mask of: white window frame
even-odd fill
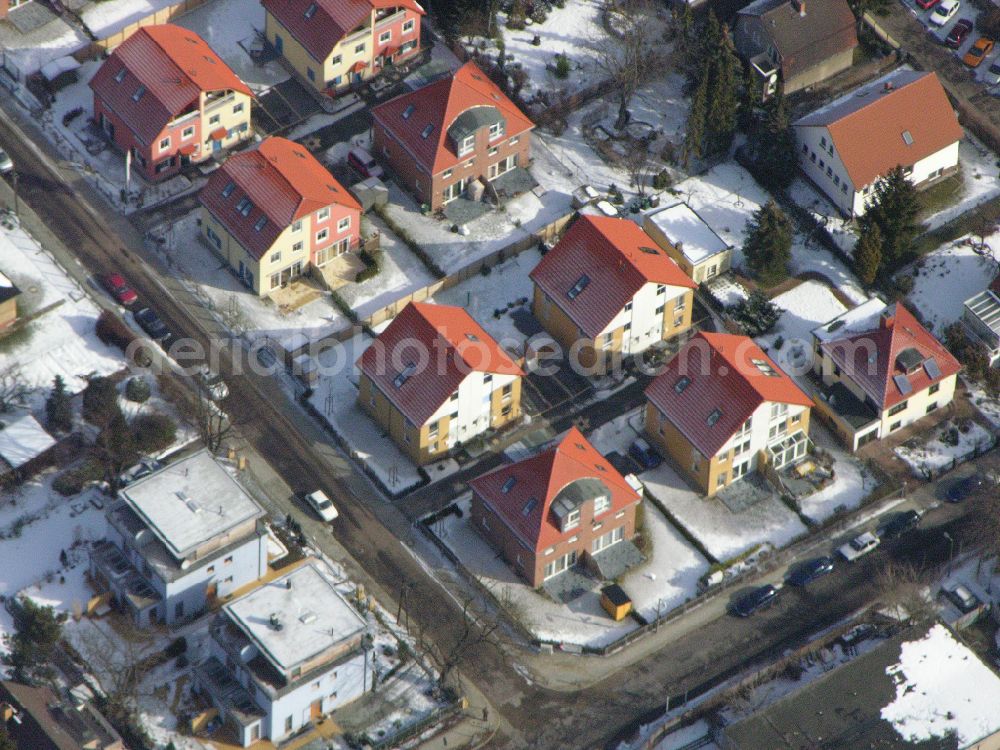
[[[338,221],[337,228],[338,233],[344,232],[350,229],[351,225],[351,217],[347,216],[342,218]]]
[[[182,131],[181,136],[181,140],[186,140],[192,137],[195,131],[195,127],[193,125],[185,127]]]
[[[475,147],[475,133],[465,137],[459,145],[458,152],[458,156],[463,156],[473,151]]]
[[[379,36],[379,43],[383,43],[391,41],[392,35],[391,29],[386,31],[381,32]]]
[[[595,517],[608,511],[611,507],[611,498],[607,495],[598,496],[594,501],[594,513]]]
[[[270,256],[270,262],[273,263],[279,262],[281,259],[281,251],[279,250],[274,252]]]
[[[326,207],[319,210],[317,214],[317,221],[324,221],[329,218],[330,212],[329,207]]]
[[[172,137],[168,136],[159,140],[158,146],[158,150],[161,152],[165,151],[169,149],[171,144],[171,138]]]
[[[402,28],[402,34],[412,33],[415,27],[415,21],[412,19],[404,21]]]
[[[329,230],[325,227],[316,233],[316,243],[324,241],[328,238],[329,234]]]
[[[498,138],[503,137],[504,133],[503,122],[499,121],[492,124],[489,129],[489,139],[491,142]]]

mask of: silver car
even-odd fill
[[[11,172],[15,169],[13,163],[9,155],[2,149],[0,149],[0,174],[6,174]]]

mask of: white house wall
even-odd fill
[[[448,441],[465,441],[489,429],[491,425],[490,401],[492,392],[515,380],[519,376],[496,373],[492,375],[492,382],[484,383],[485,372],[473,371],[468,374],[459,385],[457,403],[447,399],[427,421],[432,423],[457,411],[457,419],[449,423]]]
[[[798,161],[803,171],[844,214],[856,213],[856,198],[862,194],[855,192],[855,187],[848,176],[846,168],[832,144],[832,140],[827,128],[819,126],[796,127]],[[834,182],[834,176],[839,177],[839,185]],[[820,144],[825,137],[826,147]],[[811,157],[815,153],[815,161]],[[830,167],[830,175],[826,172]],[[863,212],[863,199],[861,204]]]
[[[749,437],[751,444],[749,450],[733,458],[732,465],[734,469],[749,460],[748,472],[758,468],[758,455],[772,443],[778,440],[780,436],[770,437],[771,417],[771,409],[773,402],[764,402],[753,412]],[[785,422],[795,415],[807,411],[805,406],[789,404],[786,413],[774,422]],[[743,443],[748,439],[746,435],[742,435],[737,439],[731,438],[717,455],[724,455],[737,446]],[[796,430],[793,429],[780,434],[786,436],[791,434]]]
[[[666,285],[665,294],[656,295],[657,284],[649,282],[642,286],[632,299],[633,307],[628,312],[623,308],[597,338],[605,334],[621,328],[627,323],[631,324],[630,332],[622,337],[622,354],[634,354],[642,352],[663,339],[665,310],[657,314],[656,309],[673,299],[681,297],[689,290],[683,287]]]

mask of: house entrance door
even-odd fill
[[[320,718],[322,714],[321,705],[322,707],[322,699],[317,699],[310,704],[310,719],[314,721]]]

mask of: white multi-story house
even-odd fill
[[[814,372],[821,382],[815,393],[816,409],[830,421],[845,444],[853,451],[871,440],[882,438],[948,405],[953,399],[960,364],[928,330],[899,302],[889,305],[875,298],[814,330]]]
[[[262,577],[267,572],[267,534],[263,523],[264,511],[221,464],[206,449],[174,462],[119,491],[119,500],[107,509],[107,537],[91,549],[90,573],[141,627],[163,622],[170,626],[200,613],[217,600]]]
[[[534,287],[533,310],[536,318],[574,360],[586,367],[598,367],[615,356],[635,355],[658,343],[681,335],[690,327],[695,284],[653,239],[633,221],[582,214],[530,274]]]
[[[266,738],[276,745],[328,713],[362,695],[369,687],[370,639],[365,621],[334,587],[332,570],[324,563],[314,559],[226,604],[212,623],[208,658],[195,669],[196,683],[236,733],[243,747]]]
[[[926,187],[958,169],[959,143],[964,134],[945,92],[935,73],[899,69],[867,84],[794,122],[799,164],[803,171],[846,216],[864,214],[877,181],[900,165],[916,187]]]
[[[670,456],[704,495],[710,496],[767,464],[778,471],[802,459],[807,454],[810,411],[813,402],[791,378],[749,337],[730,334],[698,332],[670,361],[664,370],[646,390],[647,401],[645,427],[647,437],[665,454]]]
[[[496,429],[519,419],[522,370],[506,351],[461,307],[411,302],[377,338],[357,361],[360,372],[358,403],[415,463],[423,464],[446,455],[449,450],[491,429]]]

